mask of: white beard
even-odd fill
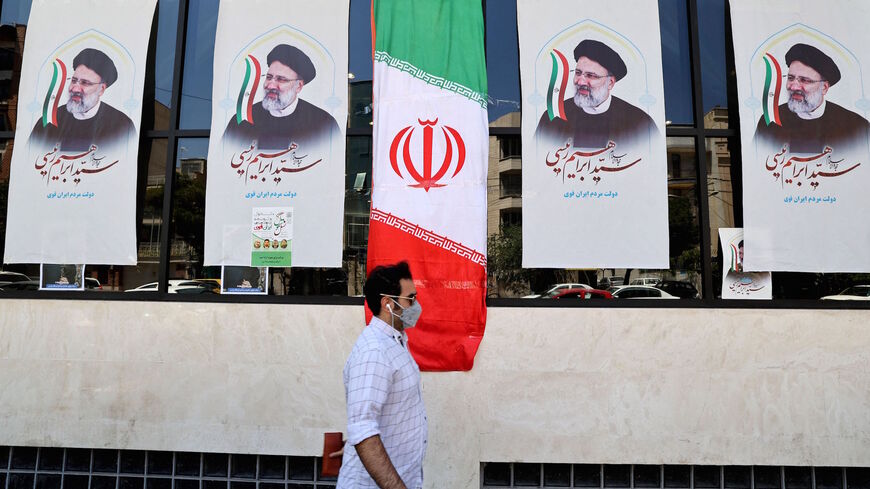
[[[817,90],[812,92],[801,91],[804,95],[804,100],[794,100],[790,95],[794,92],[789,91],[790,96],[788,102],[788,107],[792,112],[797,113],[807,114],[818,108],[822,101],[823,96],[821,90]]]
[[[295,98],[295,93],[291,90],[284,92],[277,91],[278,97],[273,99],[265,96],[262,101],[262,107],[268,111],[281,111],[290,105]]]
[[[593,108],[598,106],[606,100],[608,96],[607,87],[603,85],[597,88],[593,88],[589,85],[585,85],[589,90],[589,95],[582,95],[578,89],[584,85],[575,85],[575,91],[574,101],[577,106],[581,108]]]
[[[83,94],[81,102],[75,102],[71,99],[68,100],[66,104],[66,110],[72,114],[82,114],[92,109],[97,103],[100,97],[99,93],[95,92],[88,95]]]

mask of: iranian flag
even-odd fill
[[[246,71],[237,101],[236,110],[236,120],[238,124],[245,122],[253,124],[252,109],[261,76],[261,68],[260,64],[254,56],[249,54],[246,58]]]
[[[564,105],[564,94],[566,90],[569,76],[569,68],[567,58],[559,51],[554,49],[550,53],[553,65],[548,89],[547,100],[547,110],[549,118],[551,121],[557,118],[567,121]]]
[[[782,73],[780,65],[771,53],[765,53],[764,57],[765,67],[765,82],[763,94],[763,115],[765,122],[768,126],[772,123],[781,126],[778,105],[782,87]]]
[[[57,112],[59,101],[64,89],[66,80],[67,69],[64,63],[56,58],[53,63],[52,79],[44,101],[42,115],[42,126],[45,127],[50,124],[57,127]]]
[[[409,263],[424,313],[415,328],[408,330],[410,349],[421,369],[432,371],[470,370],[484,331],[486,315],[486,184],[488,153],[487,102],[482,9],[480,0],[449,0],[439,1],[373,0],[374,75],[373,84],[374,109],[373,186],[367,268],[404,261]]]

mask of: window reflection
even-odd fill
[[[169,288],[170,292],[176,292],[183,282],[188,282],[194,279],[220,279],[220,271],[219,267],[203,267],[206,176],[206,165],[208,150],[208,138],[182,138],[177,142],[173,189],[173,199],[170,251]],[[203,282],[203,287],[196,288],[199,293],[215,293],[214,287],[207,287],[208,282]]]
[[[153,129],[160,130],[169,129],[170,110],[172,103],[172,91],[178,22],[178,0],[161,0],[158,4],[157,9],[158,15],[156,20],[158,24],[156,42],[152,41],[156,51],[152,56],[149,52],[149,60],[153,59],[154,93],[154,112]],[[152,66],[148,65],[149,71]]]
[[[486,58],[489,102],[488,107],[489,122],[493,122],[510,113],[520,111],[519,54],[516,22],[516,2],[508,2],[501,0],[485,0],[485,14]]]
[[[14,131],[15,127],[22,55],[26,30],[26,26],[21,24],[10,25],[6,23],[6,5],[4,1],[4,21],[0,29],[0,131]]]
[[[691,61],[689,43],[686,0],[659,0],[659,9],[662,50],[662,59],[664,79],[664,87],[666,120],[675,125],[694,125],[692,96]]]
[[[209,129],[211,120],[214,44],[216,32],[219,0],[190,0],[188,6],[188,19],[184,60],[180,121],[180,129]]]
[[[726,0],[705,0],[698,3],[698,21],[701,69],[703,93],[703,106],[705,114],[724,111],[725,119],[712,120],[705,116],[704,125],[708,128],[728,128],[727,112],[728,102],[726,68],[726,51],[725,20]]]
[[[5,25],[25,25],[27,24],[32,4],[32,0],[2,0],[2,8],[0,8],[0,24]]]

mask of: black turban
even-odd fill
[[[794,61],[799,61],[812,68],[820,74],[823,79],[828,81],[831,87],[840,80],[841,74],[838,68],[832,59],[820,50],[810,45],[799,43],[791,47],[785,55],[786,64],[789,65]]]
[[[575,61],[584,56],[598,63],[608,70],[615,78],[617,82],[627,74],[627,67],[619,55],[612,49],[600,41],[587,39],[580,42],[574,49],[574,57]]]
[[[84,65],[98,74],[107,87],[111,86],[118,78],[118,74],[115,65],[109,57],[101,51],[90,48],[86,48],[76,55],[73,61],[73,69],[75,69],[80,65]]]
[[[316,71],[312,62],[308,56],[296,47],[285,44],[281,44],[274,47],[267,57],[267,65],[271,65],[275,60],[287,66],[297,73],[306,85],[315,77]]]

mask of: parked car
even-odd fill
[[[679,297],[674,296],[662,290],[649,286],[640,286],[630,285],[611,288],[610,291],[615,299],[679,299]]]
[[[8,271],[0,271],[0,282],[22,282],[32,280],[28,276],[20,273]]]
[[[613,295],[609,292],[605,290],[595,289],[570,289],[560,293],[553,297],[553,299],[579,299],[583,300],[594,299],[613,299]]]
[[[540,294],[533,294],[522,297],[527,299],[532,298],[551,298],[560,293],[572,289],[589,289],[593,288],[586,284],[572,283],[564,283],[562,284],[556,284],[546,291]]]
[[[842,291],[838,294],[821,297],[821,300],[837,300],[841,301],[846,300],[853,300],[866,301],[870,300],[870,285],[854,285]]]
[[[624,277],[618,276],[612,276],[614,277],[609,277],[610,285],[613,286],[619,286],[624,285]]]
[[[660,278],[656,277],[638,277],[638,278],[631,279],[629,286],[630,285],[649,286],[653,286],[661,280]]]
[[[27,290],[39,290],[39,282],[34,280],[29,280],[24,281],[12,282],[3,282],[0,286],[0,291]]]
[[[187,280],[174,279],[169,280],[168,289],[168,293],[188,293],[192,294],[203,293],[215,293],[212,285],[208,285],[192,280]],[[151,282],[135,288],[126,290],[125,292],[144,292],[149,291],[158,292],[158,282]]]
[[[85,289],[94,290],[103,290],[102,286],[98,279],[89,277],[85,277]]]
[[[694,285],[689,282],[672,280],[662,280],[655,285],[655,287],[679,298],[684,299],[696,299],[701,297]]]

